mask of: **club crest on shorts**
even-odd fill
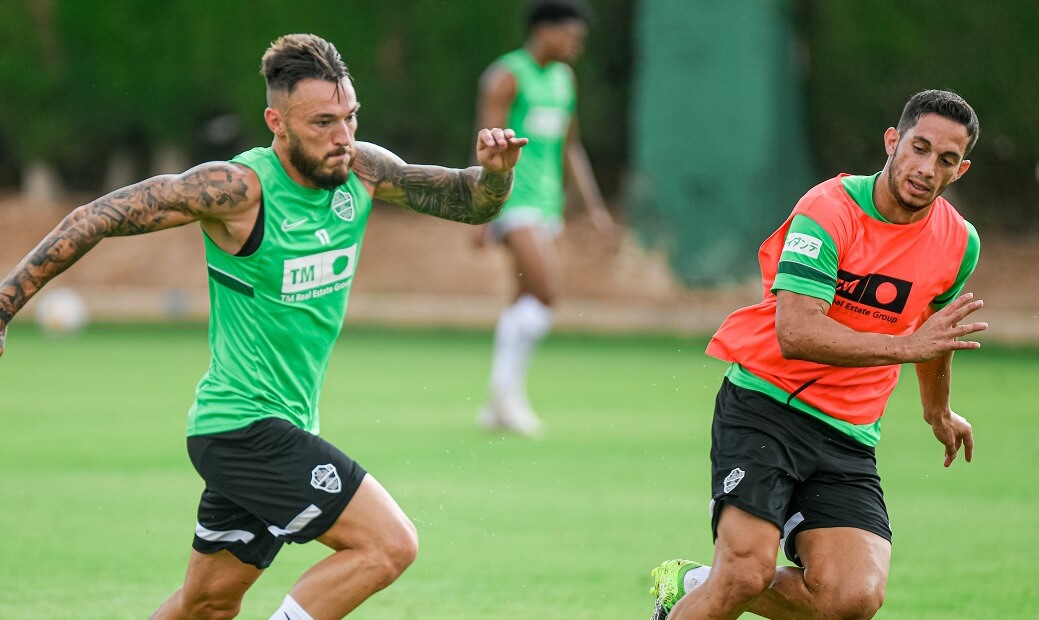
[[[352,194],[340,190],[336,190],[332,198],[331,207],[337,217],[345,221],[349,222],[353,221],[355,213],[353,198]]]
[[[311,484],[314,488],[330,493],[339,493],[341,489],[341,482],[337,470],[334,465],[330,464],[316,466],[312,471]]]
[[[741,469],[737,467],[732,470],[726,477],[724,481],[723,489],[725,493],[731,492],[740,482],[745,477],[745,472]]]

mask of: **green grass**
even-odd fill
[[[540,350],[531,376],[531,397],[548,424],[549,435],[540,443],[478,432],[473,417],[483,398],[491,336],[481,333],[361,329],[348,325],[333,358],[322,402],[323,435],[362,463],[387,487],[420,529],[420,558],[398,582],[360,607],[354,618],[435,619],[481,618],[620,619],[648,617],[650,606],[648,569],[670,556],[710,559],[708,450],[711,407],[724,365],[702,355],[704,341],[662,337],[552,336]],[[195,385],[208,361],[203,327],[95,326],[75,339],[51,339],[16,321],[0,364],[0,532],[0,618],[144,618],[181,582],[191,539],[200,482],[185,455],[183,433]],[[1039,374],[1039,351],[986,349],[957,356],[953,406],[976,424],[976,462],[942,468],[942,450],[920,418],[910,367],[890,407],[878,458],[896,535],[888,600],[879,618],[1035,618],[1039,605],[1032,552],[1039,547],[1039,499],[1031,481],[1039,463],[1035,393],[1029,388]],[[242,618],[267,618],[301,572],[326,553],[320,543],[287,547],[247,597]]]

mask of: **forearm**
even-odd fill
[[[70,267],[102,239],[110,234],[113,222],[105,214],[106,208],[96,202],[78,208],[71,213],[34,248],[8,275],[0,285],[0,322],[7,324],[16,313],[49,281]]]
[[[180,175],[160,175],[115,191],[73,211],[22,260],[0,285],[0,321],[6,324],[41,287],[71,266],[105,237],[136,235],[182,225],[199,219],[201,213],[218,216],[244,204],[247,198],[248,185],[237,167],[222,163],[202,165]]]
[[[901,337],[856,331],[826,317],[820,317],[807,324],[789,325],[782,331],[777,330],[783,355],[788,359],[800,359],[838,367],[867,367],[899,364],[910,361],[908,352]]]
[[[579,143],[567,145],[567,172],[586,210],[590,212],[597,211],[605,211],[605,203],[598,185],[595,179],[593,171],[585,150]]]
[[[951,387],[951,376],[953,352],[951,351],[930,361],[920,362],[915,365],[920,391],[920,395],[924,418],[929,423],[934,423],[937,419],[947,416],[951,411],[950,403]]]
[[[480,166],[474,166],[464,169],[450,169],[431,166],[407,166],[402,170],[399,184],[404,192],[404,206],[419,212],[454,221],[472,224],[481,224],[489,221],[498,215],[511,192],[513,177],[513,172],[492,172]]]

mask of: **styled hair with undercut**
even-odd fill
[[[586,25],[590,23],[593,17],[592,8],[582,0],[535,0],[526,6],[525,19],[526,31],[528,35],[540,24],[552,24],[571,19],[581,19]]]
[[[299,82],[306,79],[318,79],[338,83],[345,78],[352,79],[348,69],[334,45],[320,37],[312,34],[289,34],[276,39],[265,52],[261,61],[261,71],[266,83],[268,105],[272,105],[272,93],[291,94]]]
[[[898,133],[902,135],[909,129],[915,126],[921,116],[925,114],[935,114],[959,123],[967,129],[969,137],[965,156],[970,153],[979,138],[980,126],[978,118],[972,107],[959,95],[954,92],[946,90],[925,90],[914,95],[905,106],[897,127]]]

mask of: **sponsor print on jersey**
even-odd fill
[[[784,251],[788,251],[804,255],[813,258],[818,258],[820,249],[822,246],[822,241],[815,237],[801,233],[789,233],[784,244]]]
[[[835,293],[838,297],[880,310],[899,314],[904,310],[912,288],[912,282],[877,273],[860,275],[838,269],[836,289]]]
[[[565,134],[567,127],[567,113],[563,110],[551,107],[533,107],[529,111],[524,122],[524,130],[528,135],[545,138],[560,138]]]
[[[333,194],[331,203],[331,207],[336,216],[345,221],[349,222],[353,221],[355,214],[355,208],[352,194],[338,189]]]
[[[282,296],[284,301],[301,301],[311,298],[311,295],[302,293],[329,288],[329,292],[345,287],[354,273],[358,246],[356,244],[344,249],[337,249],[292,259],[285,260],[283,270]]]

